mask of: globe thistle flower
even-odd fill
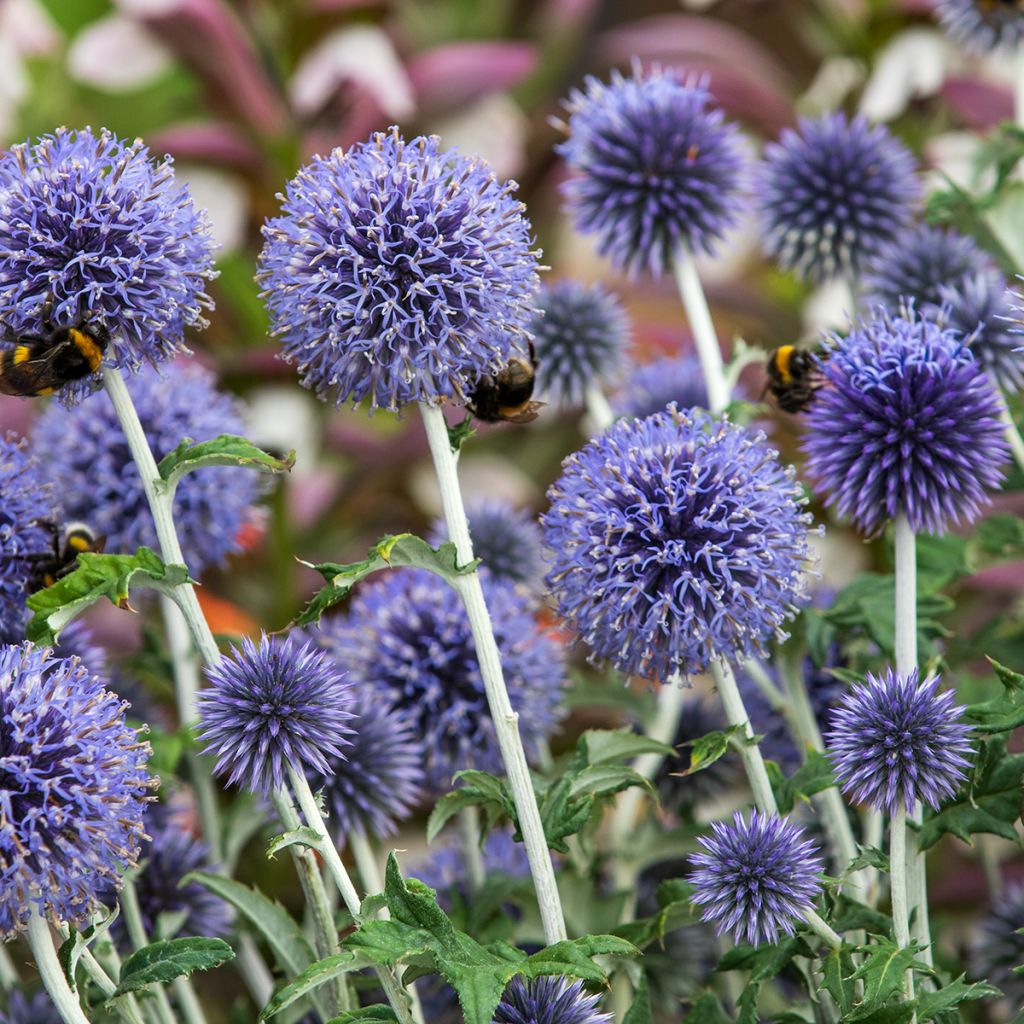
[[[675,673],[687,678],[704,670],[713,658],[735,658],[763,653],[765,639],[782,632],[783,624],[807,598],[803,570],[809,556],[808,533],[810,518],[792,469],[784,469],[762,437],[697,410],[683,412],[673,407],[640,421],[621,420],[564,462],[562,477],[549,489],[550,510],[541,518],[551,565],[547,580],[559,613],[576,627],[596,658],[609,660],[622,673],[663,681]]]
[[[707,391],[702,368],[696,355],[687,353],[682,355],[666,355],[649,363],[633,366],[627,379],[612,397],[611,404],[616,415],[641,419],[664,411],[668,405],[675,404],[681,409],[707,406]]]
[[[255,793],[266,794],[283,788],[288,770],[328,772],[329,758],[341,756],[350,744],[353,686],[328,654],[315,648],[312,643],[263,634],[258,645],[247,639],[228,657],[206,671],[209,687],[200,694],[197,703],[200,719],[199,736],[207,751],[218,758],[214,772]]]
[[[152,781],[145,768],[150,748],[125,724],[124,705],[76,659],[56,659],[49,650],[26,644],[0,646],[0,938],[10,937],[26,925],[31,907],[73,924],[87,918],[97,906],[97,893],[106,882],[116,885],[122,873],[135,862],[144,833],[142,819]]]
[[[588,389],[615,379],[621,371],[630,337],[629,319],[619,300],[598,285],[588,286],[574,280],[565,280],[541,288],[537,301],[544,313],[528,325],[534,340],[537,363],[536,391],[555,405],[567,408],[580,407]]]
[[[52,404],[37,420],[31,439],[44,475],[59,495],[66,518],[86,521],[105,541],[105,551],[133,553],[139,546],[157,547],[157,539],[142,483],[108,395],[96,394],[69,411]],[[213,375],[196,363],[174,362],[159,371],[147,367],[126,383],[157,462],[186,437],[206,441],[224,433],[241,434],[245,432],[238,402],[216,389]],[[220,564],[240,549],[239,531],[257,518],[254,506],[264,487],[257,473],[232,467],[212,467],[188,473],[180,481],[174,498],[174,518],[183,551],[193,576]]]
[[[919,309],[943,303],[941,287],[960,281],[967,275],[992,267],[991,258],[970,238],[950,229],[914,224],[899,231],[893,239],[881,245],[876,253],[866,261],[862,284],[867,306],[871,308],[881,305],[894,310],[912,302]]]
[[[575,174],[563,188],[577,230],[596,237],[598,252],[609,257],[616,267],[635,273],[645,269],[659,275],[671,266],[680,248],[693,253],[709,252],[737,219],[742,206],[739,196],[745,154],[736,128],[725,123],[721,110],[709,109],[711,97],[704,81],[684,80],[672,71],[656,69],[644,76],[638,66],[631,79],[613,71],[609,85],[588,76],[584,91],[573,90],[568,101],[567,139],[556,148]]]
[[[349,148],[315,158],[288,184],[280,216],[266,223],[260,273],[274,334],[281,340],[285,359],[296,364],[303,384],[325,399],[332,393],[337,403],[369,397],[371,406],[395,410],[412,401],[465,403],[481,375],[497,371],[513,353],[526,351],[526,324],[533,315],[538,266],[522,204],[513,198],[514,183],[501,183],[484,163],[441,149],[438,137],[418,137],[406,143],[395,128]]]
[[[369,689],[379,700],[387,700],[413,723],[414,734],[423,742],[425,787],[432,792],[447,792],[455,772],[469,767],[498,773],[502,764],[468,619],[458,594],[440,578],[423,570],[399,569],[361,588],[352,602],[348,618],[325,623],[334,656],[355,686]],[[532,598],[521,589],[483,573],[483,585],[512,706],[519,714],[519,726],[528,755],[552,732],[561,717],[560,698],[565,675],[565,651],[537,624]]]
[[[62,1018],[45,989],[41,988],[29,996],[19,989],[11,989],[7,994],[6,1009],[0,1011],[0,1024],[63,1024]]]
[[[986,489],[998,486],[1007,452],[996,393],[984,370],[954,333],[910,311],[895,318],[880,309],[873,320],[859,323],[846,338],[833,337],[821,370],[826,382],[806,416],[808,432],[802,443],[807,455],[807,472],[823,493],[827,504],[869,536],[878,533],[887,522],[903,512],[914,530],[941,533],[950,522],[971,522],[987,502]]]
[[[817,850],[801,829],[784,818],[760,813],[754,810],[747,821],[739,811],[735,813],[733,824],[712,823],[713,836],[698,839],[704,850],[689,859],[695,868],[688,879],[695,889],[692,902],[700,906],[702,919],[714,925],[719,935],[729,931],[734,941],[753,945],[778,941],[780,934],[793,935],[796,923],[812,907],[821,889],[820,875],[824,867]]]
[[[213,241],[206,213],[196,209],[187,187],[175,181],[171,158],[153,162],[141,140],[128,143],[108,131],[59,129],[35,142],[12,146],[0,159],[0,304],[4,311],[4,325],[11,334],[39,334],[48,315],[54,325],[67,326],[82,322],[105,331],[110,339],[105,358],[109,365],[136,371],[142,362],[157,363],[184,349],[184,329],[206,327],[202,311],[211,304],[204,290],[212,272]],[[65,396],[80,396],[96,381],[65,387]]]
[[[529,980],[517,976],[509,983],[493,1016],[493,1024],[612,1024],[612,1014],[599,1011],[599,997],[584,991],[581,981],[571,981],[561,976],[545,976]]]
[[[75,657],[79,659],[91,675],[102,680],[106,688],[114,691],[119,696],[124,696],[111,685],[110,663],[107,653],[97,642],[91,628],[83,619],[79,618],[71,621],[62,629],[59,640],[54,649],[56,656],[63,658]]]
[[[1024,928],[1024,886],[1019,883],[1008,888],[1000,897],[997,905],[993,905],[981,922],[979,932],[969,947],[969,977],[996,985],[1015,1008],[1024,1002],[1024,978],[1013,970],[1024,960],[1024,935],[1018,933]]]
[[[901,802],[910,813],[918,799],[937,810],[943,799],[953,796],[965,778],[970,762],[964,755],[970,752],[970,727],[960,719],[964,708],[954,704],[953,691],[938,692],[939,678],[934,676],[919,682],[917,670],[903,676],[889,668],[881,675],[868,674],[864,685],[855,687],[846,693],[832,716],[826,743],[842,790],[853,798],[892,815]]]
[[[982,55],[997,49],[1012,50],[1024,39],[1024,12],[1015,3],[997,2],[984,2],[980,0],[936,0],[936,10],[941,24],[951,38],[974,53]]]
[[[817,283],[839,275],[857,275],[868,258],[896,236],[910,219],[921,189],[912,155],[884,126],[873,126],[861,115],[849,120],[844,113],[800,120],[798,132],[785,128],[778,142],[766,145],[757,192],[764,250],[783,267]]]
[[[422,776],[423,745],[414,732],[412,721],[404,714],[395,710],[377,692],[359,690],[354,701],[349,740],[343,755],[329,756],[327,772],[307,771],[308,780],[313,791],[322,791],[332,837],[339,848],[344,846],[348,833],[357,832],[382,837],[394,834],[398,823],[411,815],[421,796],[419,783]]]
[[[466,512],[475,557],[479,558],[492,577],[536,588],[543,575],[544,569],[541,552],[542,544],[541,530],[534,516],[526,510],[516,508],[504,500],[492,498],[477,498],[466,501]],[[433,523],[429,536],[430,543],[436,546],[448,541],[447,525],[441,517]]]
[[[37,574],[39,558],[53,552],[53,527],[57,514],[52,489],[44,481],[39,471],[38,462],[27,454],[23,442],[9,436],[0,438],[0,494],[4,495],[0,509],[0,643],[17,643],[24,639],[26,625],[29,617],[26,605],[27,598],[34,587],[32,583]]]

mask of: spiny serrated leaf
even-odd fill
[[[729,749],[731,740],[742,732],[742,727],[732,726],[726,729],[711,732],[688,744],[691,748],[689,767],[680,775],[690,775],[708,768],[723,756]]]
[[[380,1004],[366,1007],[351,1011],[344,1012],[330,1020],[327,1024],[379,1024],[398,1021],[395,1012],[388,1006]]]
[[[296,845],[313,849],[317,848],[324,838],[322,834],[316,830],[306,826],[302,826],[274,837],[268,842],[267,855],[271,860],[280,851]]]
[[[486,819],[485,827],[489,828],[504,820],[514,820],[516,811],[511,791],[506,780],[484,772],[473,770],[464,770],[456,773],[455,778],[460,787],[444,796],[437,802],[428,819],[427,828],[427,841],[432,843],[450,818],[467,806],[478,806],[484,811]]]
[[[434,549],[424,540],[412,534],[387,535],[371,548],[367,558],[359,562],[346,564],[301,562],[320,573],[328,583],[311,600],[295,621],[296,626],[305,626],[318,622],[323,613],[346,596],[357,583],[373,573],[387,568],[412,567],[427,569],[452,584],[462,575],[472,572],[479,563],[478,559],[464,566],[459,565],[455,545],[449,541]]]
[[[888,874],[890,869],[888,856],[881,850],[875,847],[860,847],[858,855],[854,859],[847,867],[846,872],[854,872],[866,867],[871,867]]]
[[[172,493],[183,475],[194,470],[216,466],[233,466],[251,469],[266,473],[282,473],[290,471],[295,461],[295,451],[290,451],[283,460],[264,451],[245,438],[237,435],[222,434],[214,438],[198,443],[187,437],[159,462],[158,471],[168,490]]]
[[[636,988],[632,1004],[622,1019],[622,1024],[654,1024],[654,1019],[646,976],[642,976]]]
[[[907,1002],[889,1003],[880,1007],[861,1008],[847,1015],[845,1021],[849,1024],[908,1024],[914,1017],[914,1004]]]
[[[369,966],[368,960],[348,951],[343,951],[314,962],[295,979],[278,990],[261,1012],[259,1019],[263,1021],[273,1016],[325,983],[343,974]]]
[[[229,945],[221,939],[212,938],[190,937],[159,941],[146,946],[132,954],[121,967],[118,987],[110,998],[139,990],[152,983],[166,983],[178,977],[191,975],[194,971],[212,969],[232,959],[235,954]]]
[[[891,919],[883,913],[854,900],[841,893],[837,901],[837,907],[830,921],[834,929],[840,933],[858,930],[862,930],[872,934],[885,935],[891,934],[892,928]]]
[[[700,997],[684,1019],[683,1024],[732,1024],[732,1020],[725,1012],[717,996],[709,992]]]
[[[964,714],[965,719],[975,725],[978,730],[988,734],[1011,731],[1024,723],[1024,676],[989,657],[994,670],[1004,687],[1003,692],[997,697],[985,702],[969,705]]]
[[[42,645],[54,645],[69,622],[97,601],[106,598],[120,608],[132,610],[128,601],[130,589],[149,588],[168,593],[175,587],[190,582],[186,566],[167,565],[150,548],[140,547],[134,555],[83,553],[78,556],[76,568],[49,587],[30,596],[26,603],[34,614],[26,629],[26,638]]]
[[[839,948],[833,947],[828,948],[822,964],[824,986],[842,1013],[847,1014],[852,1009],[855,995],[855,987],[852,977],[855,967],[849,950],[844,946]]]
[[[764,981],[775,977],[797,956],[813,958],[814,952],[800,936],[791,936],[776,944],[753,947],[748,945],[737,946],[729,950],[723,955],[715,969],[717,971],[743,970],[750,972],[750,979],[754,981]]]
[[[863,962],[853,974],[852,979],[863,983],[862,1005],[865,1011],[880,1007],[903,988],[906,971],[911,968],[928,970],[927,966],[915,958],[920,947],[915,944],[902,948],[886,937],[863,949]]]
[[[1002,995],[1001,990],[987,983],[965,983],[965,974],[936,991],[925,990],[920,994],[918,1002],[918,1020],[924,1022],[950,1010],[964,1002],[988,998],[997,998]]]
[[[835,784],[831,764],[822,752],[815,750],[808,750],[806,760],[791,776],[784,778],[780,784],[773,785],[780,814],[788,814],[798,799],[805,799],[830,787]]]
[[[73,991],[77,991],[76,974],[78,962],[87,949],[107,932],[119,915],[119,906],[116,906],[99,920],[88,926],[80,932],[73,927],[69,927],[69,938],[63,942],[58,951],[58,958],[65,976]]]
[[[447,428],[449,443],[452,452],[456,453],[460,452],[462,445],[468,440],[475,435],[474,417],[468,415],[460,422]]]

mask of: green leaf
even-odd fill
[[[380,1024],[380,1022],[396,1022],[397,1018],[390,1006],[379,1004],[341,1013],[340,1015],[331,1019],[327,1024]]]
[[[188,937],[154,942],[133,953],[123,964],[117,989],[111,998],[141,989],[151,983],[165,983],[178,977],[191,975],[194,971],[212,969],[232,959],[235,954],[225,941],[215,938]]]
[[[820,751],[809,749],[804,763],[792,775],[773,785],[780,814],[788,814],[798,799],[806,799],[815,794],[831,787],[835,782],[830,762]]]
[[[583,753],[586,765],[597,765],[632,760],[644,754],[653,753],[663,756],[672,756],[675,748],[638,733],[627,727],[613,730],[589,730],[583,733],[577,744],[577,750]]]
[[[623,1018],[621,1024],[654,1024],[654,1019],[646,976],[642,976],[636,988],[633,1002]]]
[[[920,947],[915,944],[902,948],[887,937],[862,949],[864,961],[852,976],[852,980],[863,982],[862,1005],[865,1011],[876,1009],[902,990],[906,971],[912,967],[928,971],[927,966],[917,960],[916,955]]]
[[[718,971],[744,970],[750,972],[750,980],[759,982],[774,978],[797,956],[813,958],[815,953],[800,936],[791,936],[777,944],[754,947],[747,945],[735,946],[724,954],[714,970]]]
[[[964,974],[937,991],[924,990],[920,995],[918,1002],[918,1020],[924,1022],[950,1010],[964,1002],[987,998],[997,998],[1003,994],[1000,989],[986,983],[965,983]]]
[[[280,851],[295,845],[307,848],[316,848],[323,840],[323,835],[314,829],[306,826],[302,826],[293,830],[283,833],[272,838],[268,845],[267,855],[271,860]]]
[[[295,625],[304,626],[318,622],[323,613],[346,596],[357,583],[374,572],[393,567],[413,567],[427,569],[453,585],[459,576],[473,572],[479,563],[478,559],[464,566],[459,566],[455,545],[448,541],[435,549],[419,537],[407,533],[386,536],[371,548],[367,558],[362,561],[348,564],[328,563],[301,563],[317,570],[327,582],[295,620]]]
[[[169,492],[173,493],[181,478],[187,473],[198,469],[215,466],[233,466],[251,469],[266,473],[282,473],[290,471],[295,461],[295,452],[291,451],[282,460],[264,451],[245,438],[237,435],[223,434],[212,439],[199,442],[186,438],[160,461],[158,470]]]
[[[473,770],[464,770],[456,773],[455,779],[461,787],[447,794],[438,801],[428,818],[427,829],[427,841],[432,843],[450,818],[467,806],[479,806],[484,810],[489,828],[503,820],[515,820],[515,805],[507,780],[484,772]]]
[[[465,442],[475,435],[474,418],[469,414],[459,423],[447,428],[449,442],[452,452],[458,453]]]
[[[348,951],[342,951],[312,963],[309,967],[291,982],[285,985],[276,992],[261,1013],[259,1019],[263,1021],[275,1015],[323,984],[343,974],[369,966],[369,961]]]
[[[711,732],[690,743],[691,751],[689,767],[681,775],[690,775],[708,768],[728,752],[732,737],[742,734],[742,726],[731,726],[725,730]]]
[[[852,872],[867,867],[872,867],[886,874],[890,872],[890,864],[888,856],[885,852],[875,847],[859,847],[859,853],[847,867],[846,872]]]
[[[111,12],[111,0],[78,0],[70,5],[64,0],[42,0],[42,6],[53,21],[66,36],[73,37],[80,29]]]
[[[844,946],[838,948],[829,947],[822,964],[824,986],[843,1015],[848,1014],[853,1007],[855,995],[855,986],[852,977],[856,969],[849,949]]]
[[[119,915],[119,907],[115,905],[103,918],[88,926],[80,932],[73,927],[69,927],[69,937],[58,949],[58,959],[72,991],[77,991],[76,974],[78,962],[89,946],[106,933]]]
[[[659,910],[657,914],[621,925],[615,929],[615,933],[626,939],[639,948],[643,948],[655,941],[661,942],[666,934],[682,926],[695,923],[694,910],[691,902],[692,885],[682,879],[667,879],[659,885],[656,894]]]
[[[1024,723],[1024,676],[990,658],[988,658],[1004,688],[1004,692],[997,697],[985,702],[969,705],[966,709],[964,717],[984,733],[1010,732]]]
[[[119,607],[131,610],[128,599],[130,589],[139,587],[156,589],[168,594],[175,587],[190,582],[186,566],[166,565],[150,548],[142,547],[133,555],[85,553],[78,555],[76,568],[53,585],[28,597],[27,604],[34,614],[27,627],[26,638],[42,645],[54,645],[65,625],[98,600],[106,598]]]
[[[733,1024],[731,1019],[725,1012],[717,996],[709,992],[700,997],[691,1010],[684,1019],[683,1024]]]
[[[892,931],[892,920],[883,913],[851,899],[843,894],[839,894],[836,911],[830,921],[834,929],[840,933],[861,930],[872,934],[887,935]]]
[[[878,1008],[860,1009],[847,1015],[845,1020],[853,1024],[904,1024],[908,1024],[913,1019],[915,1008],[914,1003],[904,1002],[886,1004]]]

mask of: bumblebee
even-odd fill
[[[767,382],[764,391],[770,392],[778,407],[787,413],[799,413],[808,409],[816,393],[822,386],[817,353],[791,345],[786,345],[771,351],[766,363]]]
[[[83,324],[66,327],[54,327],[42,335],[22,335],[0,350],[0,393],[21,396],[31,396],[51,394],[70,382],[74,382],[98,371],[109,339],[105,330]]]
[[[51,551],[22,556],[22,560],[33,563],[26,585],[27,592],[32,593],[52,585],[75,568],[78,555],[82,553],[101,553],[104,547],[105,538],[99,538],[87,524],[80,522],[69,522],[61,528],[56,523],[46,522],[46,526],[52,530],[53,544]]]
[[[507,422],[520,424],[530,422],[537,418],[537,411],[544,403],[531,400],[534,388],[537,363],[534,347],[530,342],[529,349],[529,358],[514,357],[495,375],[486,375],[481,378],[473,392],[468,407],[471,413],[478,419],[485,422]]]

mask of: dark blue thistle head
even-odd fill
[[[117,885],[125,870],[135,863],[143,835],[143,815],[153,782],[146,769],[150,746],[125,724],[124,705],[76,659],[55,659],[50,651],[27,643],[0,647],[0,937],[10,936],[25,926],[31,907],[73,924],[87,918],[98,906],[98,892],[106,885]]]
[[[423,570],[399,569],[359,589],[346,619],[329,624],[336,662],[347,671],[354,686],[368,688],[408,718],[424,748],[425,786],[433,792],[447,792],[455,772],[469,767],[497,773],[502,764],[468,619],[458,594],[440,578]],[[519,714],[519,726],[528,755],[553,731],[561,717],[560,701],[565,677],[565,656],[562,647],[538,625],[533,599],[519,587],[484,574],[483,584],[512,706]]]
[[[1000,421],[1000,401],[988,376],[956,333],[912,312],[895,317],[880,308],[872,321],[861,321],[844,339],[833,335],[821,369],[826,382],[806,416],[807,434],[802,443],[807,455],[807,469],[829,505],[870,537],[900,513],[905,514],[914,530],[940,534],[951,522],[972,522],[988,500],[986,491],[999,485],[1008,451]]]
[[[136,370],[142,362],[157,363],[184,349],[184,329],[204,327],[203,310],[212,304],[204,290],[212,272],[213,239],[205,212],[197,210],[186,186],[176,182],[170,157],[154,162],[140,139],[129,143],[104,130],[62,128],[32,144],[17,144],[0,158],[0,300],[5,328],[13,334],[41,334],[47,314],[57,327],[83,323],[104,328],[110,338],[105,361],[116,367]],[[94,383],[66,387],[65,397],[84,394]]]
[[[1005,997],[1017,1008],[1024,1002],[1024,978],[1013,970],[1024,961],[1024,934],[1020,933],[1024,926],[1024,885],[1017,883],[1003,893],[981,921],[979,929],[969,948],[969,977],[990,983],[1001,989]]]
[[[707,406],[707,391],[702,368],[696,354],[666,355],[649,363],[633,366],[627,379],[612,397],[612,408],[617,415],[641,419],[664,411],[668,405],[675,404],[681,409]]]
[[[572,981],[562,976],[545,976],[530,980],[517,976],[507,986],[493,1017],[493,1024],[612,1024],[612,1014],[600,1011],[600,997],[584,991],[581,981]]]
[[[395,128],[345,150],[312,159],[287,186],[280,216],[265,224],[260,274],[274,333],[281,341],[285,358],[297,366],[303,384],[337,403],[369,397],[371,408],[398,409],[409,402],[450,400],[465,405],[477,380],[526,350],[526,325],[535,312],[538,264],[523,206],[513,196],[515,185],[501,182],[484,163],[442,149],[438,137],[418,137],[406,143]]]
[[[917,670],[904,677],[889,668],[881,675],[868,674],[865,683],[848,691],[831,715],[831,728],[824,739],[842,790],[854,799],[891,814],[901,802],[909,813],[918,799],[936,810],[942,801],[956,793],[971,763],[966,756],[972,749],[968,739],[972,728],[961,720],[963,708],[955,704],[953,691],[938,692],[939,677],[919,681]]]
[[[0,1011],[0,1024],[63,1024],[62,1018],[45,989],[40,988],[30,996],[17,989],[10,990],[7,994],[5,1008]]]
[[[882,126],[870,124],[865,117],[835,113],[816,119],[800,119],[799,132],[785,128],[778,142],[766,145],[757,188],[762,239],[766,252],[785,269],[793,269],[802,277],[818,283],[840,275],[857,276],[868,258],[893,239],[910,220],[921,190],[913,155]]]
[[[200,719],[199,737],[206,751],[217,758],[215,773],[255,793],[268,794],[285,786],[289,770],[329,772],[329,758],[343,756],[350,744],[353,685],[329,654],[295,638],[263,635],[257,644],[246,638],[234,652],[206,671],[209,686],[200,694],[197,703]]]
[[[936,11],[943,27],[952,39],[974,53],[982,55],[996,49],[1011,50],[1018,46],[1024,38],[1024,12],[1017,3],[994,0],[936,0]]]
[[[87,522],[99,536],[105,536],[105,551],[132,553],[140,546],[157,547],[157,539],[140,477],[107,394],[93,395],[71,410],[52,405],[37,419],[31,441],[45,478],[53,484],[67,518]],[[173,362],[159,369],[146,368],[126,383],[157,462],[184,439],[207,440],[224,433],[245,434],[239,403],[216,388],[212,373],[195,363]],[[177,488],[174,501],[175,524],[187,562],[195,577],[240,550],[240,531],[258,517],[254,506],[264,489],[258,474],[230,467],[207,467],[184,475]]]
[[[900,230],[892,240],[885,243],[866,263],[862,283],[866,304],[870,309],[882,305],[894,310],[912,302],[918,309],[940,305],[943,300],[941,290],[943,286],[954,285],[966,276],[993,267],[992,260],[972,239],[950,229],[914,224]]]
[[[808,539],[809,517],[792,469],[784,469],[763,438],[729,422],[713,419],[700,410],[680,411],[673,407],[642,420],[621,420],[564,462],[562,475],[549,491],[551,508],[541,519],[551,566],[547,579],[559,613],[576,627],[596,658],[609,660],[622,673],[664,682],[676,672],[685,679],[704,670],[713,658],[735,658],[763,653],[765,640],[777,635],[807,596],[804,569],[810,554]]]
[[[618,298],[597,285],[586,285],[570,279],[540,288],[537,301],[543,312],[530,323],[529,330],[533,334],[537,361],[536,392],[558,407],[576,408],[584,404],[586,391],[592,387],[601,388],[618,377],[623,367],[631,331],[629,319]]]
[[[532,589],[538,588],[544,572],[541,550],[543,542],[540,527],[534,515],[499,498],[477,498],[466,501],[466,511],[474,553],[493,578],[526,585]],[[442,518],[433,524],[429,537],[431,544],[438,545],[448,540],[447,526]]]
[[[757,945],[763,942],[776,942],[781,934],[792,935],[797,922],[814,904],[821,889],[822,861],[815,846],[800,828],[786,819],[762,814],[754,810],[747,821],[740,812],[736,812],[733,823],[712,823],[712,836],[698,839],[704,850],[689,859],[694,868],[688,879],[694,887],[692,902],[700,907],[702,920],[714,925],[719,935],[728,932],[734,941]]]
[[[631,79],[614,72],[609,84],[587,77],[584,91],[574,90],[566,103],[568,138],[556,148],[574,174],[563,188],[575,225],[584,234],[595,235],[598,251],[610,258],[615,266],[635,274],[646,269],[657,275],[671,267],[678,251],[710,252],[739,215],[742,204],[739,196],[745,156],[737,128],[724,122],[722,111],[710,107],[711,97],[703,81],[685,80],[673,71],[656,69],[645,75],[637,68]]]

